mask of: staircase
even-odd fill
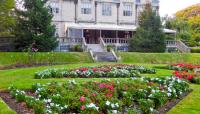
[[[88,49],[94,52],[105,52],[105,51],[101,45],[99,44],[87,44]]]
[[[110,52],[94,52],[94,56],[96,57],[96,61],[99,62],[117,62],[117,60],[114,55]]]
[[[189,48],[186,44],[179,40],[175,41],[176,40],[168,40],[166,43],[167,51],[166,49],[167,53],[169,49],[176,49],[180,52],[185,53],[189,53],[191,51],[190,46]]]

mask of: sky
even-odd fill
[[[160,0],[160,15],[163,16],[167,15],[172,16],[173,16],[173,14],[180,10],[192,5],[199,3],[200,3],[200,0]]]

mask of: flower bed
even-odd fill
[[[142,66],[126,65],[121,64],[119,65],[108,65],[93,67],[83,67],[76,69],[71,70],[61,69],[46,69],[46,70],[35,73],[35,78],[37,79],[54,78],[64,78],[62,77],[71,78],[100,78],[104,77],[113,78],[126,78],[135,76],[139,76],[140,73],[144,73],[155,74],[156,72],[156,70],[154,69],[150,69]]]
[[[99,113],[100,114],[104,114],[131,113],[153,113],[158,112],[157,109],[161,107],[170,100],[178,98],[182,95],[189,90],[189,85],[184,81],[177,78],[172,77],[162,78],[149,78],[137,77],[139,78],[134,78],[122,80],[121,81],[117,80],[113,81],[105,80],[98,82],[93,81],[84,83],[78,83],[74,80],[70,80],[69,82],[61,84],[53,82],[48,84],[44,85],[39,84],[33,85],[32,90],[33,91],[32,96],[27,95],[26,92],[17,89],[13,87],[9,88],[11,96],[19,102],[25,102],[29,108],[33,108],[36,114],[42,114],[44,113],[49,114],[56,113],[60,114],[65,113],[70,113],[95,114]]]
[[[174,70],[175,70],[172,74],[176,77],[185,79],[193,83],[195,83],[200,84],[200,75],[195,72],[195,69],[200,69],[200,65],[184,64],[173,64],[169,66],[169,69]]]

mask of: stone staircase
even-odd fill
[[[117,60],[113,53],[111,52],[107,52],[101,44],[87,44],[87,47],[90,51],[90,53],[94,60],[98,62],[117,62]]]
[[[94,52],[94,56],[96,57],[96,61],[99,62],[117,62],[117,61],[114,55],[110,52]]]
[[[105,52],[105,51],[100,44],[87,44],[88,49],[92,50],[94,52]]]

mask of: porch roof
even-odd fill
[[[111,30],[126,31],[136,31],[136,28],[138,28],[134,25],[124,25],[108,24],[92,24],[86,23],[88,24],[80,23],[76,24],[78,23],[65,23],[65,32],[68,28],[81,29],[86,29],[101,30]],[[167,29],[163,29],[164,32],[167,33],[175,34],[176,32],[175,30]]]
[[[175,34],[177,32],[175,30],[167,29],[162,30],[165,32],[163,33],[168,33]]]
[[[136,26],[134,25],[122,25],[108,24],[86,24],[78,23],[80,24],[72,23],[66,23],[65,26],[65,32],[68,28],[81,29],[86,29],[101,30],[111,30],[126,31],[134,31],[136,30]]]

